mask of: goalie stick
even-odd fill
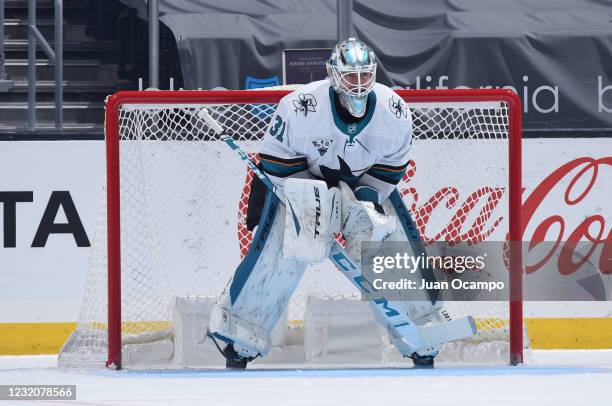
[[[370,298],[377,312],[382,315],[388,327],[399,336],[408,345],[416,349],[440,344],[473,336],[477,331],[474,319],[470,316],[459,319],[450,319],[449,312],[443,308],[438,310],[438,319],[444,322],[425,326],[418,326],[404,314],[398,310],[374,288],[372,284],[363,277],[358,265],[349,257],[343,247],[334,241],[328,258],[351,282],[362,294]],[[223,141],[233,150],[235,151],[261,181],[278,197],[279,193],[276,187],[248,156],[246,152],[230,137],[224,129],[210,114],[204,106],[196,115],[206,122],[219,137]],[[412,354],[403,354],[407,357]]]

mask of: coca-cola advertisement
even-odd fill
[[[524,147],[521,218],[522,266],[525,275],[524,286],[528,300],[609,300],[612,294],[612,181],[612,143],[610,139],[537,140],[523,140]],[[481,242],[509,240],[508,227],[508,206],[504,204],[503,195],[507,193],[507,181],[484,183],[472,178],[466,179],[468,174],[464,172],[458,176],[450,172],[458,181],[454,186],[444,182],[432,187],[432,181],[438,177],[419,174],[419,160],[412,160],[400,189],[405,202],[413,214],[421,235],[426,242],[445,241]]]

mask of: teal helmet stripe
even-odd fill
[[[344,42],[340,50],[343,58],[346,63],[353,66],[358,65],[362,65],[371,64],[368,50],[363,43],[354,41],[356,42]]]

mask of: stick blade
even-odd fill
[[[419,327],[422,345],[434,345],[467,338],[474,336],[477,332],[476,324],[472,316],[469,316],[462,318],[427,326]]]

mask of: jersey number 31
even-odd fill
[[[283,135],[286,127],[286,123],[284,122],[280,116],[276,116],[274,124],[270,127],[270,134],[274,137],[280,142],[284,141],[283,140]]]

